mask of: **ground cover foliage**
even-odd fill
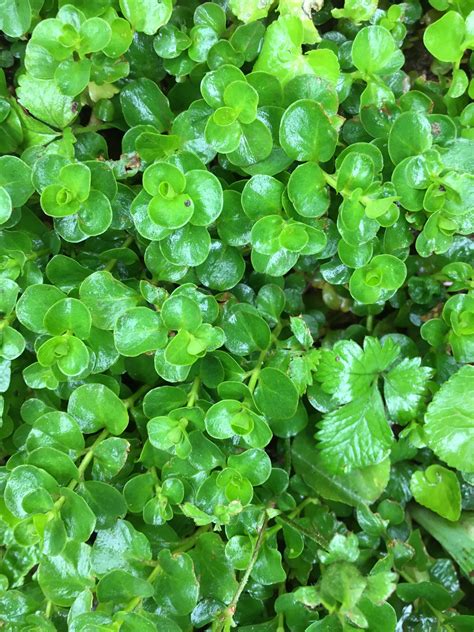
[[[468,600],[474,569],[474,426],[473,165],[474,159],[473,0],[409,0],[400,3],[354,0],[197,2],[178,0],[0,0],[0,295],[1,487],[0,627],[13,631],[131,632],[228,631],[235,626],[243,632],[471,631],[474,619]]]

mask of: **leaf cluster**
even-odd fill
[[[474,566],[474,247],[474,78],[474,0],[336,1],[54,0],[0,0],[0,626],[10,631],[223,632],[322,632],[432,630],[461,632],[474,629],[470,592]]]

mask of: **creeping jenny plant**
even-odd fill
[[[473,631],[474,615],[467,598],[474,571],[474,246],[474,78],[474,0],[263,0],[216,0],[0,0],[0,628],[10,631],[228,632],[234,627],[243,632]]]

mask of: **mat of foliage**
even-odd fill
[[[0,382],[2,422],[0,429],[0,628],[10,631],[225,632],[236,626],[241,632],[473,631],[474,615],[468,597],[474,574],[474,253],[474,79],[474,0],[338,1],[264,0],[197,3],[189,0],[0,0]]]

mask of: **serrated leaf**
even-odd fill
[[[382,344],[375,338],[366,336],[363,349],[355,342],[346,340],[336,343],[331,351],[323,350],[316,374],[316,378],[321,382],[324,391],[333,395],[334,399],[337,403],[343,404],[365,395],[380,374],[390,366],[398,356],[400,352],[399,347],[389,339]]]
[[[292,447],[292,456],[295,470],[311,488],[322,497],[356,507],[362,504],[372,504],[381,494],[387,485],[390,473],[390,461],[386,459],[378,464],[354,470],[347,474],[334,474],[324,465],[320,452],[314,444],[308,434],[302,433],[294,440]]]
[[[448,381],[444,383],[429,405],[425,417],[424,431],[429,446],[437,456],[454,468],[467,472],[474,472],[474,366],[467,365],[458,370]]]
[[[342,474],[353,469],[364,467],[382,462],[388,455],[392,439],[392,433],[385,416],[382,399],[377,390],[373,388],[365,398],[359,398],[324,416],[322,421],[318,425],[319,429],[316,435],[322,461],[330,472]]]
[[[372,602],[376,604],[380,604],[387,600],[394,591],[396,587],[396,583],[398,578],[396,573],[387,571],[383,572],[379,572],[371,574],[367,577],[367,586],[364,595],[367,598]]]
[[[426,386],[428,381],[433,374],[433,370],[428,367],[421,367],[421,358],[405,358],[384,376],[384,396],[389,414],[396,422],[405,424],[412,420],[420,411],[427,390]]]

